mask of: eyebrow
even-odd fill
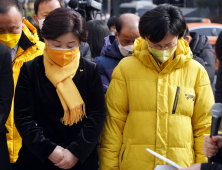
[[[18,26],[13,26],[8,29],[11,29],[18,28],[16,27]]]
[[[166,44],[165,45],[171,44],[174,40]],[[162,45],[159,44],[155,44],[160,46]]]
[[[61,41],[55,39],[54,41],[62,43],[61,42]]]
[[[72,43],[77,42],[75,40],[68,43]]]

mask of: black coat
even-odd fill
[[[214,164],[202,164],[201,166],[201,170],[221,170],[222,168],[222,148],[221,148],[215,157],[212,158],[212,162],[213,160]]]
[[[204,35],[198,35],[198,34],[194,32],[190,32],[190,37],[191,35],[192,39],[189,45],[193,54],[202,59],[203,59],[204,63],[205,63],[205,67],[210,79],[211,84],[212,86],[214,82],[215,70],[216,60],[214,54],[213,55],[213,50],[212,46],[209,41],[207,37]]]
[[[8,47],[0,43],[0,169],[9,170],[11,169],[10,164],[9,156],[6,138],[6,133],[8,133],[8,131],[5,126],[5,124],[8,118],[11,108],[11,106],[14,90],[13,74],[12,70],[11,53],[11,49]]]
[[[80,57],[80,65],[73,80],[84,102],[85,102],[87,119],[86,117],[80,122],[71,126],[66,126],[61,123],[64,113],[64,111],[55,88],[45,75],[45,70],[43,62],[43,56],[40,56],[31,61],[24,63],[21,69],[15,93],[15,124],[22,138],[23,142],[22,147],[19,153],[19,157],[16,163],[20,170],[58,170],[59,168],[54,166],[52,162],[49,161],[48,157],[53,151],[57,144],[67,149],[79,159],[78,164],[71,169],[73,170],[98,170],[97,146],[100,135],[105,119],[105,104],[101,79],[97,65]]]
[[[217,73],[217,79],[215,87],[215,102],[218,103],[222,103],[222,65],[220,62],[219,67]]]

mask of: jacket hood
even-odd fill
[[[211,46],[210,42],[209,41],[205,35],[200,35],[195,32],[190,32],[190,37],[191,35],[192,39],[189,46],[190,46],[191,49],[194,54],[198,54],[202,51],[201,50],[205,49],[209,46]]]
[[[38,34],[37,33],[37,29],[27,20],[25,20],[24,23],[24,28],[23,28],[21,37],[19,41],[19,47],[17,52],[16,57],[19,56],[25,51],[29,48],[35,45],[39,40]]]
[[[125,57],[121,54],[121,53],[119,49],[118,44],[116,40],[114,35],[110,35],[104,38],[105,40],[105,44],[102,49],[101,54],[101,56],[106,56],[111,58],[120,59],[120,60]]]
[[[175,58],[162,70],[162,73],[167,73],[174,69],[176,69],[182,67],[188,63],[192,58],[193,56],[188,43],[182,38],[180,38],[177,43],[177,48],[175,54]],[[135,41],[133,49],[133,56],[137,57],[142,63],[148,67],[153,70],[157,70],[159,72],[161,72],[161,71],[158,65],[148,49],[148,47],[147,42],[142,38],[140,38]]]

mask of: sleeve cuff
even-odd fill
[[[53,152],[57,145],[54,143],[50,143],[52,142],[48,141],[43,148],[39,149],[41,148],[38,149],[42,150],[38,153],[40,154],[37,154],[38,158],[43,162],[46,162],[50,154]]]

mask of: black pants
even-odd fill
[[[0,169],[5,170],[12,170],[11,167],[9,155],[7,144],[6,134],[0,134]]]

